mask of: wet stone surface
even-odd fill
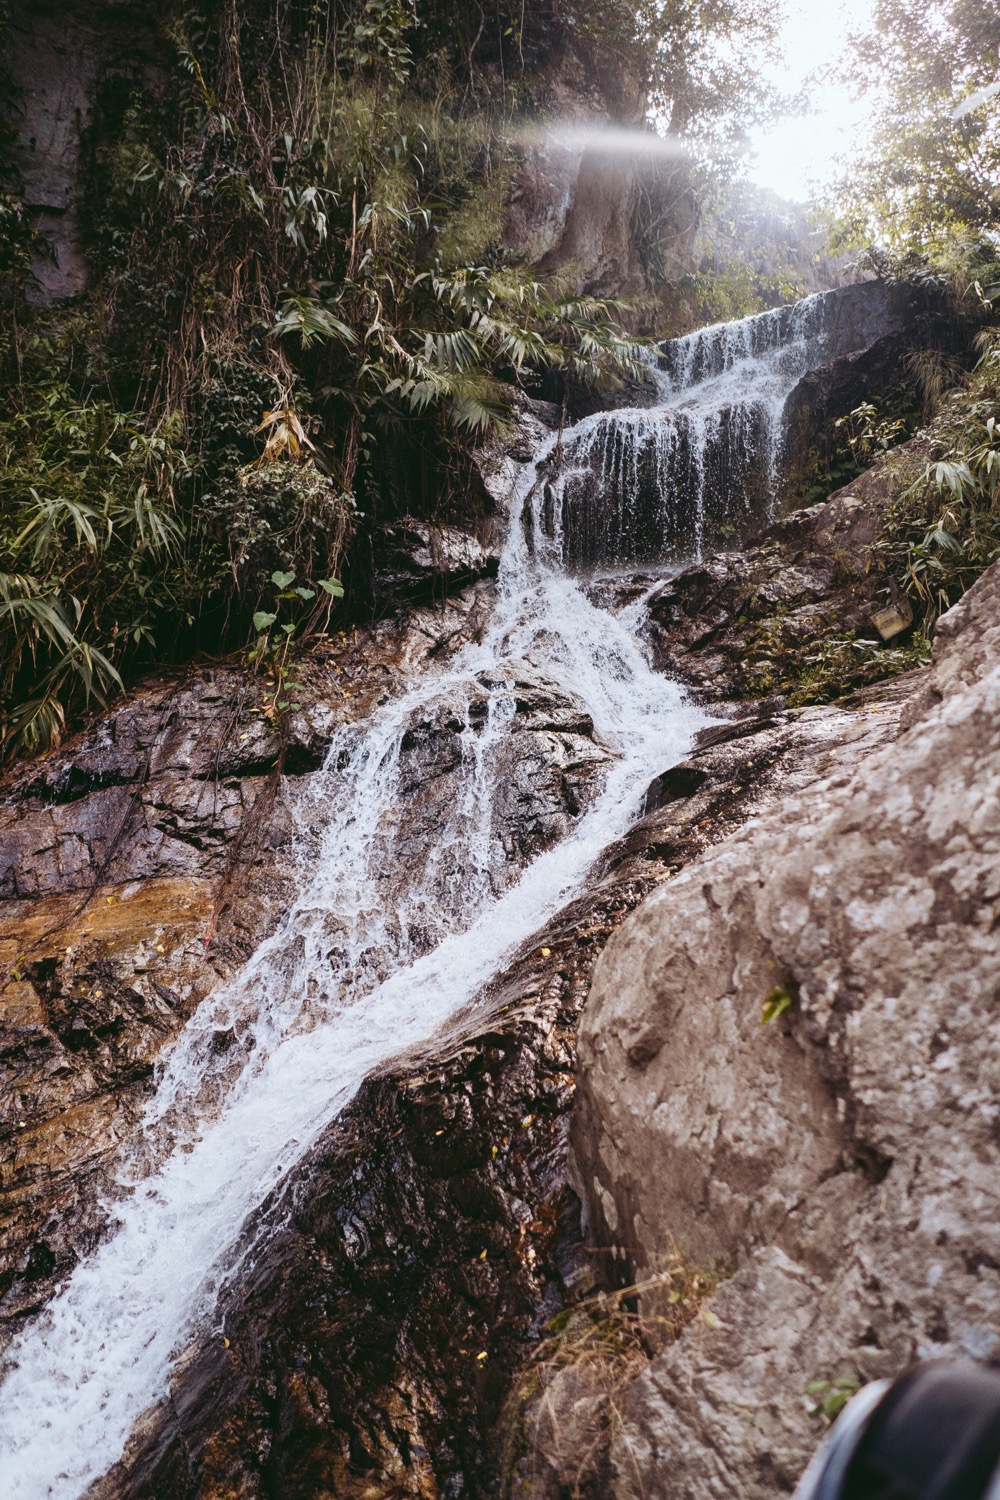
[[[567,1132],[576,1089],[576,1026],[595,962],[615,928],[654,888],[791,784],[807,786],[849,745],[857,748],[881,738],[892,714],[828,709],[725,724],[706,732],[701,750],[653,784],[648,815],[610,852],[589,893],[541,933],[483,998],[484,1019],[468,1019],[468,1039],[428,1059],[369,1081],[252,1228],[259,1247],[226,1293],[213,1337],[188,1350],[176,1369],[170,1403],[148,1414],[125,1460],[96,1492],[102,1497],[275,1496],[486,1496],[499,1491],[502,1438],[497,1425],[515,1375],[555,1313],[598,1283],[606,1269],[584,1244],[567,1169]]]
[[[703,562],[675,570],[665,581],[637,572],[595,581],[590,590],[595,601],[615,610],[647,596],[650,619],[648,636],[658,667],[692,686],[703,701],[758,700],[774,696],[776,682],[801,674],[805,659],[831,637],[855,633],[878,638],[873,616],[891,599],[891,582],[871,555],[883,510],[902,484],[922,471],[928,456],[927,445],[915,439],[820,505],[793,512],[769,527],[751,547],[716,554]]]
[[[597,1282],[603,1268],[583,1249],[565,1147],[575,1087],[575,1029],[594,963],[617,925],[659,884],[788,787],[807,787],[848,746],[889,732],[894,689],[852,710],[754,708],[706,733],[692,756],[653,781],[642,820],[605,858],[586,895],[534,941],[469,1018],[465,1043],[370,1081],[266,1209],[245,1271],[225,1292],[216,1334],[186,1351],[175,1369],[170,1403],[146,1416],[124,1461],[99,1488],[101,1496],[487,1496],[499,1485],[498,1419],[516,1374],[554,1313]],[[338,725],[366,719],[395,689],[481,633],[490,612],[488,581],[398,627],[386,621],[368,634],[318,643],[300,668],[302,703],[281,743],[258,696],[233,715],[246,680],[207,672],[203,699],[191,688],[172,719],[160,683],[61,752],[4,783],[3,826],[12,848],[2,1043],[11,1103],[0,1202],[5,1307],[14,1329],[103,1230],[95,1195],[135,1124],[156,1056],[198,1002],[271,928],[289,891],[288,824],[293,799],[323,761]],[[600,784],[606,756],[587,717],[551,684],[515,663],[509,666],[511,710],[495,829],[508,875],[564,833]],[[412,853],[433,849],[439,810],[477,733],[475,695],[469,707],[441,710],[409,726],[399,809]],[[726,659],[733,682],[742,620],[720,649],[712,594],[672,579],[660,596],[681,601],[673,624],[660,608],[661,661],[699,681]],[[803,587],[822,602],[822,570],[794,552],[805,520],[790,523],[792,544],[766,541],[763,562],[726,561],[771,613]],[[840,537],[869,524],[862,505],[845,511]],[[650,583],[625,583],[633,598]]]
[[[368,715],[405,671],[475,628],[480,601],[471,596],[452,607],[318,643],[300,669],[305,710],[280,729],[270,708],[268,683],[233,667],[208,668],[153,681],[54,753],[10,771],[0,788],[0,1343],[48,1298],[53,1287],[100,1234],[104,1220],[94,1202],[112,1164],[134,1131],[158,1056],[202,999],[252,951],[279,918],[295,875],[288,847],[292,807],[302,775],[322,764],[337,724]]]
[[[0,1319],[7,1335],[44,1302],[57,1282],[101,1233],[106,1219],[96,1200],[112,1166],[136,1129],[158,1056],[199,1004],[274,929],[297,882],[290,841],[299,797],[322,766],[338,726],[365,719],[419,672],[431,671],[478,631],[488,611],[489,597],[473,589],[446,606],[317,643],[297,669],[303,710],[281,725],[270,710],[267,684],[233,669],[208,670],[151,684],[60,751],[9,776],[0,789],[0,871],[7,899],[0,901],[0,1098]],[[599,788],[607,758],[586,715],[525,662],[509,675],[510,715],[491,770],[503,784],[492,831],[496,888],[510,883],[527,861],[565,835]],[[483,730],[483,699],[457,703],[410,723],[403,740],[401,793],[393,816],[408,858],[383,876],[403,897],[411,867],[426,865],[428,883],[461,881],[465,874],[461,849],[441,849],[440,831]]]

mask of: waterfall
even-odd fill
[[[299,806],[300,893],[280,925],[236,977],[200,1006],[162,1063],[137,1146],[119,1164],[116,1190],[107,1205],[111,1231],[13,1345],[0,1398],[0,1478],[10,1500],[75,1500],[119,1459],[137,1418],[166,1393],[173,1361],[193,1341],[210,1336],[218,1289],[230,1275],[245,1223],[376,1069],[468,1022],[477,997],[514,951],[581,890],[601,851],[628,829],[650,780],[684,755],[706,717],[648,665],[641,643],[642,608],[615,616],[591,605],[566,563],[664,560],[704,546],[707,513],[745,505],[751,487],[775,474],[782,406],[795,381],[830,340],[828,309],[815,297],[797,307],[694,334],[665,346],[658,359],[659,406],[601,414],[546,442],[515,486],[491,624],[485,634],[363,723],[340,730]],[[603,786],[567,836],[521,872],[508,867],[498,824],[501,751],[515,707],[513,681],[524,662],[586,709],[611,760]],[[401,766],[408,729],[443,710],[460,725],[460,788],[442,825],[417,853],[399,848]],[[222,1054],[214,1043],[221,1031],[235,1039]],[[389,878],[407,860],[406,880]]]
[[[800,302],[739,321],[714,325],[662,345],[649,373],[658,395],[651,407],[595,414],[577,424],[567,435],[544,478],[543,526],[565,564],[576,569],[643,563],[669,564],[703,555],[705,548],[747,533],[773,519],[781,474],[787,401],[803,377],[842,354],[871,343],[886,326],[884,299],[819,293]]]
[[[521,526],[510,525],[488,634],[365,723],[340,732],[299,811],[301,841],[310,851],[300,895],[280,927],[235,979],[202,1004],[171,1050],[148,1108],[140,1146],[119,1168],[120,1195],[110,1206],[115,1232],[75,1270],[67,1285],[10,1352],[13,1366],[0,1393],[0,1465],[6,1497],[74,1500],[119,1458],[133,1423],[166,1389],[173,1356],[211,1322],[214,1301],[246,1219],[344,1107],[372,1069],[435,1037],[466,1008],[515,948],[578,892],[602,849],[627,830],[651,776],[682,756],[705,717],[668,681],[652,672],[628,625],[592,607],[574,581],[539,555]],[[569,835],[512,880],[494,822],[495,760],[514,707],[511,675],[524,660],[587,709],[600,739],[615,755],[603,789]],[[444,706],[464,719],[462,789],[434,843],[416,863],[402,901],[386,875],[399,860],[394,844],[401,752],[408,725]],[[536,484],[531,466],[515,495],[515,515]],[[230,1029],[238,1041],[221,1058],[212,1039]]]

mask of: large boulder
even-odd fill
[[[988,1359],[1000,1346],[1000,1033],[995,1025],[1000,993],[1000,626],[1000,568],[994,566],[942,624],[934,668],[904,711],[901,733],[857,764],[780,803],[659,889],[614,936],[599,963],[582,1023],[580,1093],[573,1134],[576,1165],[597,1241],[614,1249],[636,1281],[650,1279],[676,1255],[725,1275],[707,1324],[699,1321],[655,1359],[621,1398],[610,1491],[615,1497],[768,1497],[791,1490],[819,1436],[805,1391],[813,1381],[864,1381],[896,1373],[914,1359],[948,1354]],[[789,1007],[762,1026],[767,999]]]

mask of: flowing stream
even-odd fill
[[[745,463],[758,463],[765,430],[772,473],[780,440],[780,403],[821,343],[812,298],[796,316],[771,314],[678,341],[663,353],[660,407],[602,415],[547,443],[515,487],[493,618],[487,634],[361,725],[341,730],[299,807],[303,875],[298,900],[240,974],[200,1007],[165,1059],[138,1145],[119,1167],[119,1194],[108,1207],[115,1228],[14,1345],[0,1400],[0,1491],[12,1500],[75,1500],[120,1458],[135,1420],[166,1392],[172,1361],[193,1340],[210,1334],[218,1288],[229,1274],[247,1217],[295,1165],[374,1069],[438,1036],[460,1017],[513,951],[580,890],[602,849],[628,829],[650,779],[683,756],[706,718],[673,683],[650,671],[641,644],[642,608],[614,616],[593,606],[564,565],[572,547],[572,479],[590,462],[615,524],[603,560],[615,562],[629,532],[628,506],[640,442],[654,446],[660,538],[655,545],[628,543],[649,561],[678,550],[681,530],[692,555],[703,542],[697,518],[710,502],[714,427],[740,387],[747,412]],[[507,868],[497,826],[498,759],[514,710],[510,674],[524,663],[586,710],[612,759],[601,791],[567,836],[517,876]],[[408,725],[444,706],[462,722],[461,789],[433,846],[408,867],[400,896],[398,807],[402,748]],[[682,446],[700,479],[692,493],[672,458]],[[742,416],[725,428],[731,461]],[[221,1031],[237,1040],[222,1056],[213,1042]],[[553,477],[559,447],[564,469]]]

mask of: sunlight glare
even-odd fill
[[[782,91],[793,94],[804,87],[809,101],[809,113],[780,120],[773,125],[750,133],[752,155],[748,170],[750,180],[794,202],[807,203],[835,177],[837,157],[842,157],[863,129],[871,103],[853,100],[846,89],[831,76],[852,32],[867,30],[870,25],[871,0],[786,0],[784,23],[780,39],[781,59],[767,74]]]

